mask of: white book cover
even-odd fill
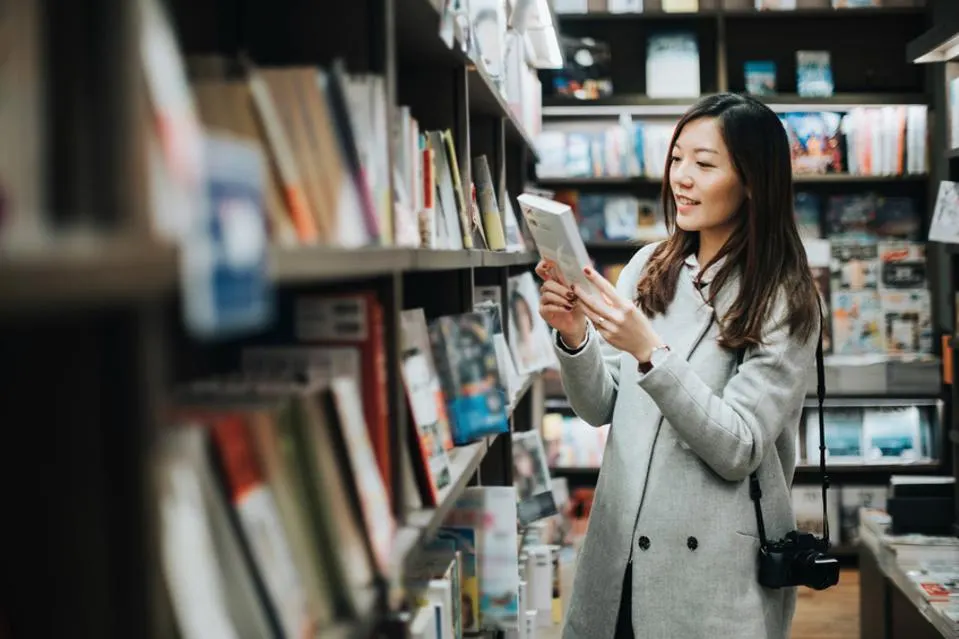
[[[479,607],[480,627],[485,630],[507,630],[516,627],[519,622],[519,583],[517,529],[517,495],[515,487],[491,486],[468,487],[457,501],[447,520],[446,525],[471,527],[477,532],[477,570],[479,577]]]
[[[574,284],[595,295],[598,292],[582,271],[592,263],[587,252],[572,210],[568,205],[530,194],[525,193],[518,198],[522,213],[532,236],[542,257],[556,264],[568,284]]]
[[[509,344],[518,373],[524,375],[539,371],[554,364],[555,356],[551,344],[551,333],[549,327],[539,313],[539,289],[530,271],[510,278],[508,282],[508,320],[510,324]]]
[[[647,41],[646,74],[646,93],[649,98],[700,97],[700,58],[696,36],[693,32],[652,34]]]
[[[879,463],[908,463],[917,461],[923,456],[921,436],[921,428],[922,422],[919,408],[915,406],[892,408],[871,408],[865,410],[863,423],[865,456],[868,462]]]
[[[959,182],[942,181],[939,188],[929,232],[929,241],[949,243],[959,243]]]

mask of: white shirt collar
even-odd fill
[[[710,284],[726,260],[725,256],[716,261],[700,275],[700,267],[696,253],[690,253],[685,259],[686,265],[692,269],[692,274],[694,281],[698,281],[704,285]]]

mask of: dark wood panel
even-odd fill
[[[697,37],[700,59],[700,83],[702,93],[715,92],[718,88],[718,80],[714,62],[717,42],[717,22],[713,20],[691,20],[680,17],[665,17],[654,21],[590,21],[563,23],[561,18],[561,30],[563,35],[577,37],[589,37],[608,43],[611,53],[611,74],[614,92],[646,94],[646,76],[645,67],[647,40],[651,34],[681,31],[692,31]],[[552,72],[541,72],[545,96],[552,94]]]
[[[744,63],[751,60],[769,60],[775,62],[777,69],[777,88],[780,93],[796,93],[796,50],[826,50],[830,52],[836,93],[875,92],[923,92],[923,70],[908,63],[902,50],[907,42],[925,30],[925,15],[877,15],[870,18],[866,29],[850,10],[849,15],[827,21],[815,17],[798,15],[785,20],[774,17],[755,17],[749,20],[729,21],[727,25],[727,60],[730,89],[736,91],[745,90]]]

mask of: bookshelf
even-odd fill
[[[753,59],[775,62],[777,92],[757,97],[779,114],[822,112],[844,114],[854,110],[914,106],[928,108],[928,170],[794,174],[795,189],[821,198],[869,192],[882,197],[909,197],[921,219],[920,240],[926,238],[942,162],[955,162],[956,150],[939,148],[948,124],[941,119],[944,110],[942,80],[913,61],[930,51],[959,60],[959,50],[930,2],[883,1],[880,8],[833,9],[829,0],[798,0],[796,10],[755,10],[753,0],[700,0],[697,13],[667,13],[657,1],[646,1],[642,13],[607,13],[602,2],[589,2],[589,13],[559,15],[564,35],[592,39],[608,45],[610,57],[604,64],[613,92],[596,99],[580,99],[551,91],[552,73],[544,71],[543,131],[579,135],[591,144],[628,117],[635,126],[672,124],[696,99],[685,97],[650,97],[647,93],[646,43],[656,33],[686,32],[694,35],[698,46],[700,96],[721,92],[746,93],[744,63]],[[949,250],[927,246],[928,281],[933,307],[933,357],[856,363],[840,356],[827,362],[828,411],[857,410],[886,406],[920,411],[931,422],[927,452],[918,460],[899,463],[864,460],[858,464],[834,464],[829,470],[834,488],[882,488],[893,474],[933,475],[952,472],[956,451],[952,442],[954,388],[943,382],[944,362],[954,355],[940,346],[940,335],[955,333],[952,311],[955,271],[940,257]],[[571,176],[563,175],[561,164],[551,163],[541,148],[538,167],[549,169],[542,177],[531,167],[529,181],[572,202],[588,197],[593,211],[596,196],[637,197],[643,207],[660,199],[662,179],[643,167],[638,175],[623,171],[608,172],[579,164]],[[796,50],[828,50],[835,89],[829,97],[805,97],[798,94]],[[642,243],[633,240],[607,239],[591,227],[588,248],[598,267],[614,273]],[[597,468],[562,466],[551,471],[568,480],[571,489],[596,485]],[[546,383],[546,412],[572,417],[557,379]],[[809,489],[819,481],[818,469],[804,456],[797,466],[795,486]],[[815,378],[811,374],[805,417],[814,413]],[[959,73],[959,62],[945,62],[946,80]],[[857,553],[851,545],[839,548],[849,558]],[[551,139],[542,148],[557,149],[560,143]],[[592,446],[592,439],[584,435],[583,446]]]
[[[14,507],[33,524],[11,529],[4,542],[19,549],[4,560],[4,596],[0,602],[0,633],[12,637],[178,637],[173,601],[164,580],[161,522],[166,504],[158,495],[157,451],[170,425],[174,391],[195,380],[237,373],[245,349],[295,343],[298,298],[369,291],[381,307],[391,493],[387,507],[397,523],[387,570],[352,594],[356,615],[337,614],[317,631],[320,637],[406,636],[410,604],[419,595],[406,574],[468,486],[512,484],[510,431],[455,447],[450,454],[451,481],[428,507],[404,481],[412,475],[409,407],[401,376],[401,312],[422,307],[427,320],[473,311],[476,286],[498,286],[505,301],[510,277],[531,271],[539,256],[527,245],[509,250],[425,248],[379,238],[346,248],[333,241],[280,242],[272,229],[260,265],[273,312],[265,322],[200,336],[185,325],[184,312],[196,284],[179,237],[165,229],[176,215],[176,200],[165,199],[183,186],[174,178],[156,188],[155,110],[161,109],[150,68],[141,64],[140,49],[149,42],[166,72],[172,62],[187,60],[187,79],[243,80],[249,68],[332,67],[339,61],[346,74],[372,74],[382,79],[387,122],[405,105],[424,130],[449,129],[453,135],[461,183],[473,184],[473,157],[487,155],[498,201],[520,194],[527,163],[535,159],[533,121],[457,44],[448,48],[439,37],[440,12],[432,0],[363,0],[353,3],[280,0],[271,4],[246,0],[95,1],[22,3],[0,20],[21,19],[35,39],[15,43],[43,62],[31,68],[47,107],[32,130],[22,112],[23,139],[40,138],[39,159],[15,177],[30,184],[37,208],[11,226],[5,208],[0,237],[0,351],[5,357],[3,419],[16,427],[23,446],[6,446],[2,464],[7,485],[22,484]],[[534,422],[540,374],[527,376],[506,407],[511,430],[528,430]],[[388,138],[382,148],[390,209],[399,192],[394,144]],[[158,6],[169,16],[173,42],[162,42],[151,19]],[[12,132],[10,114],[0,111],[0,131]],[[7,153],[0,165],[0,176],[14,168]],[[502,304],[504,333],[509,331],[509,304]],[[307,138],[320,126],[313,120],[303,131]],[[0,78],[12,71],[0,60]]]
[[[951,131],[956,111],[955,97],[950,93],[950,85],[959,74],[959,48],[959,7],[952,3],[938,1],[933,4],[933,22],[930,29],[912,40],[907,47],[906,56],[909,61],[928,70],[933,90],[934,104],[937,113],[935,125],[942,134],[937,137],[930,151],[934,181],[929,188],[935,193],[941,181],[956,181],[959,177],[955,139]],[[933,243],[937,268],[941,274],[938,291],[939,301],[935,321],[942,334],[943,358],[950,360],[943,365],[953,374],[956,369],[956,334],[958,330],[956,293],[959,280],[959,263],[955,244]],[[947,446],[952,452],[951,474],[957,478],[955,533],[959,536],[959,434],[959,412],[956,408],[959,396],[954,380],[949,387],[950,407],[948,418],[949,430],[945,435]]]

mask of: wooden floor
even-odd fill
[[[841,572],[839,584],[831,589],[819,592],[804,588],[799,589],[798,601],[791,639],[859,639],[859,572],[855,569],[846,569]]]
[[[838,586],[819,592],[801,587],[798,592],[797,608],[793,623],[791,639],[860,639],[859,608],[859,572],[856,568],[842,569]],[[563,593],[568,593],[571,589],[573,566],[564,565],[561,572]],[[562,627],[558,626],[542,629],[538,635],[542,639],[559,639]],[[564,608],[569,598],[564,597]]]

